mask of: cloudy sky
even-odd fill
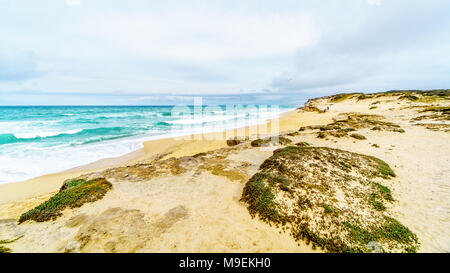
[[[207,103],[275,103],[292,104],[311,97],[342,92],[368,92],[398,89],[425,89],[450,88],[450,0],[358,0],[214,1],[84,0],[0,0],[0,104],[171,104],[191,102],[193,96],[202,96]]]

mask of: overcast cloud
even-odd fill
[[[299,102],[309,97],[348,91],[366,92],[399,89],[423,89],[450,88],[450,0],[414,1],[401,0],[219,1],[173,1],[51,0],[30,1],[20,0],[0,0],[0,104],[161,104],[186,103],[190,96],[206,96],[204,101],[212,103],[241,102],[280,103],[289,104]]]

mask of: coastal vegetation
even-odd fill
[[[334,118],[334,122],[324,126],[317,125],[302,127],[298,131],[313,130],[319,130],[316,137],[324,139],[329,136],[340,138],[349,136],[350,137],[362,140],[367,138],[363,135],[355,133],[349,135],[350,131],[351,132],[357,131],[359,129],[370,128],[375,131],[386,131],[402,133],[406,132],[398,125],[391,122],[385,121],[383,116],[379,115],[375,115],[356,113],[344,113]]]
[[[433,105],[432,106],[426,105],[419,105],[412,108],[418,109],[418,115],[412,118],[411,118],[410,122],[414,125],[426,127],[424,128],[434,131],[439,131],[450,132],[450,123],[449,125],[450,117],[450,106],[446,105]]]
[[[248,136],[247,138],[242,138],[234,137],[236,138],[228,139],[227,141],[227,145],[230,146],[235,146],[245,142],[249,140]]]
[[[402,100],[407,100],[413,102],[431,102],[450,99],[450,89],[438,89],[436,90],[425,90],[427,91],[419,90],[394,90],[385,92],[371,93],[342,93],[327,97],[331,103],[337,103],[345,101],[350,99],[354,99],[358,101],[370,99],[383,98],[395,97]]]
[[[28,220],[33,220],[37,222],[42,222],[56,219],[57,218],[62,215],[62,211],[67,208],[75,208],[80,207],[86,203],[94,202],[104,197],[105,195],[112,187],[111,183],[103,178],[100,178],[87,181],[83,179],[71,180],[67,181],[61,188],[59,192],[47,201],[31,210],[21,215],[19,219],[19,223],[22,223]]]
[[[416,235],[396,220],[384,214],[389,204],[394,201],[390,189],[379,181],[395,177],[395,173],[386,162],[374,157],[341,150],[322,147],[313,147],[301,144],[297,146],[289,146],[278,150],[260,166],[259,171],[246,184],[240,200],[248,204],[249,213],[272,225],[280,227],[284,230],[290,230],[290,234],[297,240],[303,240],[328,252],[370,252],[371,243],[376,242],[384,252],[416,252],[419,244]]]
[[[270,143],[275,144],[276,144],[277,140],[280,145],[286,145],[291,143],[293,141],[283,136],[279,136],[277,137],[273,137],[275,138],[270,137],[262,139],[257,139],[252,141],[251,144],[252,147],[259,147],[268,146]]]
[[[360,140],[366,140],[367,138],[363,135],[355,133],[350,135],[353,139],[354,138]]]

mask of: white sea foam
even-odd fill
[[[43,138],[48,137],[61,135],[66,134],[75,134],[82,131],[82,129],[76,129],[74,130],[61,131],[47,132],[40,132],[42,131],[37,132],[19,133],[14,133],[14,135],[16,138],[23,139],[28,139],[39,138],[37,137]]]

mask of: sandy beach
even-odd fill
[[[257,134],[260,126],[265,131],[270,130],[271,123],[276,123],[280,131],[296,130],[301,126],[315,124],[325,124],[331,121],[332,114],[318,115],[308,112],[300,114],[298,110],[293,110],[283,114],[280,118],[269,120],[267,124],[243,127],[224,132],[200,134],[149,141],[143,143],[144,147],[134,152],[115,158],[107,158],[85,165],[61,172],[42,176],[34,178],[21,182],[0,184],[0,204],[7,203],[13,201],[18,201],[39,196],[47,196],[58,190],[63,181],[72,177],[76,177],[86,173],[98,171],[117,166],[135,164],[142,161],[147,161],[164,154],[177,157],[187,156],[222,148],[227,146],[226,139],[236,136],[243,137],[248,136],[249,132]],[[8,216],[6,213],[3,217],[0,213],[0,217],[4,218]]]
[[[246,205],[240,199],[246,183],[258,170],[260,166],[275,150],[287,146],[282,143],[255,148],[248,142],[268,135],[254,135],[264,128],[279,127],[279,132],[293,143],[305,142],[312,146],[332,148],[377,157],[386,162],[395,172],[397,176],[383,182],[391,191],[395,201],[387,204],[386,214],[398,220],[416,234],[420,243],[419,252],[450,252],[450,179],[450,148],[447,121],[438,123],[444,125],[437,129],[417,124],[411,120],[422,115],[420,110],[427,106],[448,106],[447,100],[429,102],[399,99],[403,94],[362,98],[355,95],[344,99],[321,98],[310,101],[305,108],[288,112],[264,125],[246,127],[225,132],[190,136],[190,140],[178,137],[145,142],[143,148],[132,153],[116,158],[109,158],[63,172],[38,177],[22,182],[0,185],[0,227],[3,231],[1,240],[18,239],[7,246],[15,252],[307,252],[324,251],[291,237],[290,233],[270,225],[248,213]],[[59,191],[64,181],[77,177],[89,178],[104,177],[112,184],[112,188],[103,199],[72,209],[65,209],[60,217],[51,221],[41,222],[28,221],[18,225],[14,222],[24,213],[47,200]],[[382,116],[386,122],[395,123],[402,131],[377,130],[372,127],[357,127],[357,133],[365,139],[347,136],[327,135],[328,130],[317,129],[348,117],[348,113]],[[149,164],[169,164],[175,158],[182,171],[173,170],[172,165],[158,165],[155,174],[143,175],[140,167]],[[228,145],[227,140],[234,137],[241,139],[250,138],[235,146]],[[199,160],[202,154],[207,154],[206,158]]]

